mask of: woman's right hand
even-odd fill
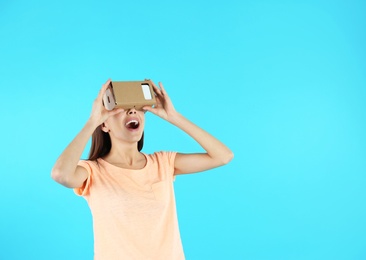
[[[92,108],[91,114],[89,120],[91,120],[97,126],[101,125],[103,123],[111,116],[115,115],[124,111],[124,109],[120,108],[115,109],[111,110],[110,111],[105,108],[103,104],[103,96],[105,93],[110,84],[111,80],[109,78],[102,86],[97,97],[94,101]]]

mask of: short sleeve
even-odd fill
[[[170,179],[175,179],[174,173],[175,169],[175,159],[177,152],[167,151],[161,151],[159,152],[155,152],[155,155],[159,163],[159,169],[165,176],[164,178],[168,177]]]
[[[74,188],[74,191],[76,195],[80,196],[84,196],[88,195],[90,186],[91,184],[92,173],[93,171],[92,166],[92,162],[83,160],[81,160],[78,162],[78,166],[80,166],[86,169],[88,173],[88,176],[86,180],[81,187],[77,188]]]

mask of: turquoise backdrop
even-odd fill
[[[234,151],[236,157],[229,165],[203,173],[178,177],[175,184],[181,234],[187,259],[309,260],[366,259],[366,2],[354,0],[317,1],[223,0],[90,1],[1,0],[0,5],[0,78],[1,93],[0,248],[0,259],[93,259],[93,238],[91,214],[84,199],[75,196],[72,191],[57,184],[50,177],[50,171],[57,157],[78,132],[89,117],[92,103],[103,83],[109,78],[116,80],[137,80],[148,78],[163,82],[177,109],[188,118],[220,139]],[[171,150],[183,152],[195,152],[203,150],[183,132],[148,113],[144,152],[149,153],[158,150]]]

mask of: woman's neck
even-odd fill
[[[146,158],[143,154],[138,151],[137,147],[137,143],[128,143],[130,144],[123,143],[125,144],[112,145],[110,152],[106,155],[103,159],[109,163],[114,165],[118,167],[130,169],[142,169],[146,164]]]

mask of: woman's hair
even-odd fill
[[[110,152],[111,148],[111,140],[109,134],[103,131],[102,132],[101,125],[96,128],[96,129],[92,135],[92,141],[88,160],[96,160],[106,155]],[[137,145],[138,151],[141,151],[143,147],[144,137],[144,133],[143,133],[141,138],[138,142]]]

